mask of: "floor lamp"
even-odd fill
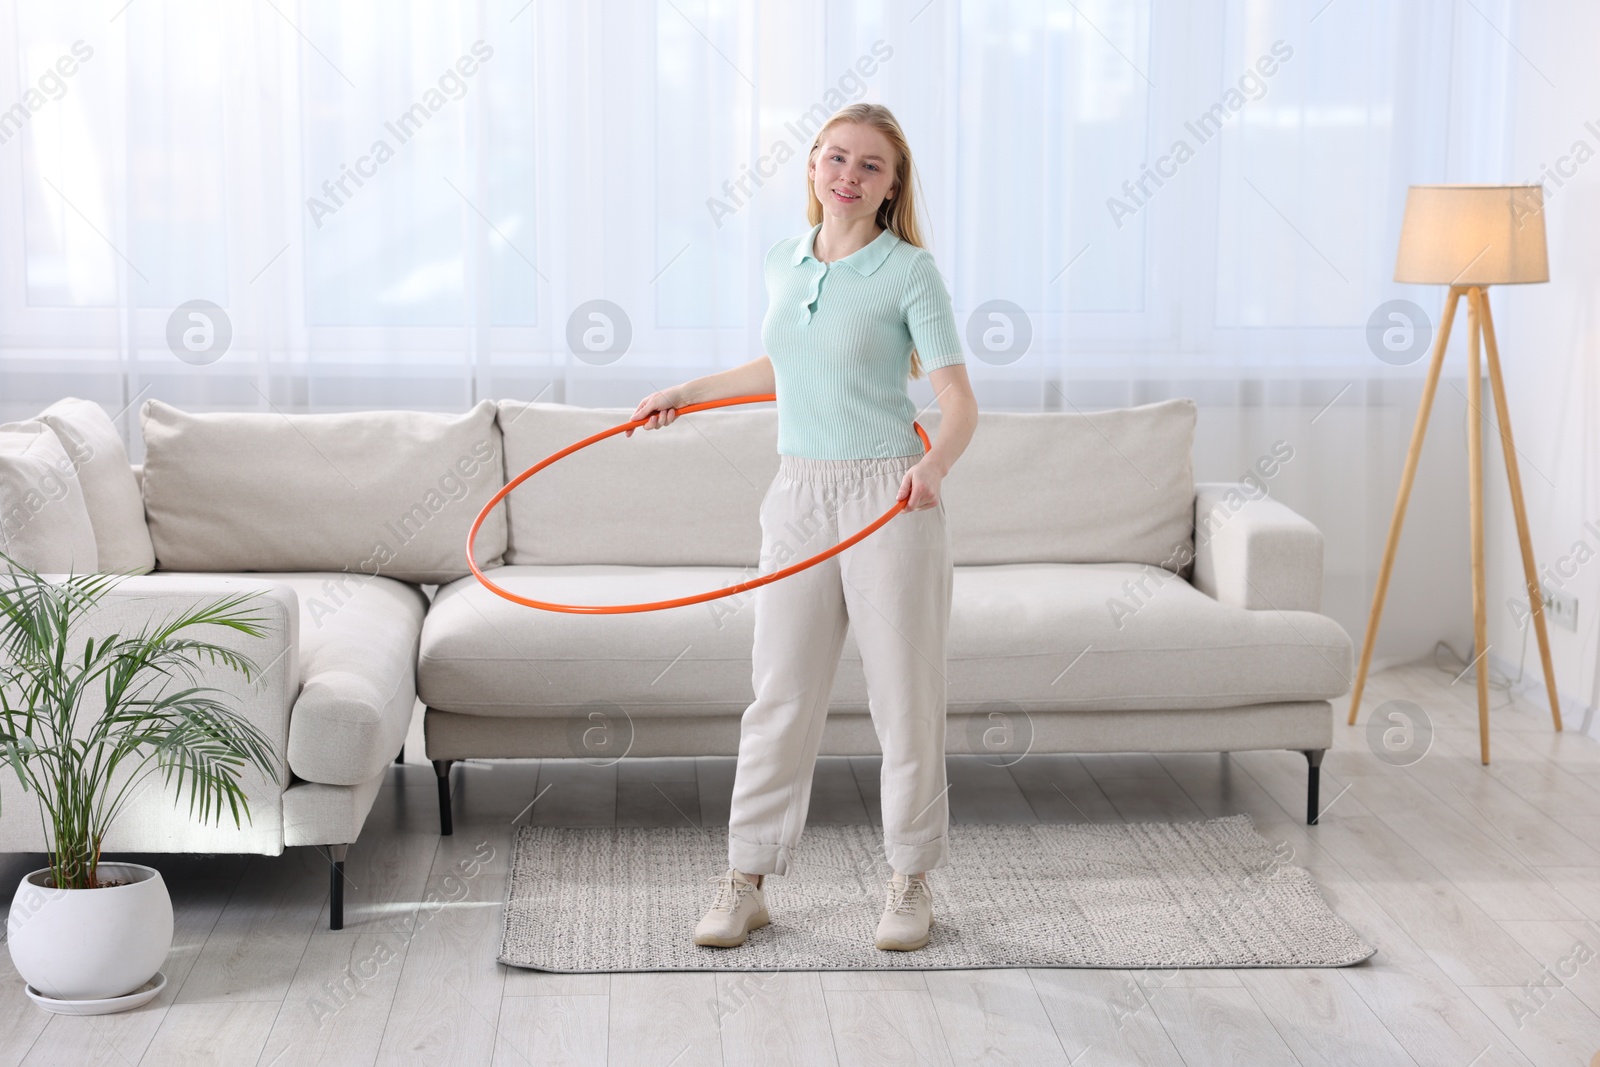
[[[1487,290],[1487,286],[1549,281],[1541,185],[1416,185],[1409,187],[1393,280],[1404,283],[1445,284],[1449,287],[1391,521],[1353,693],[1348,723],[1355,724],[1407,504],[1458,301],[1465,294],[1468,304],[1468,431],[1471,570],[1481,762],[1489,764],[1488,671],[1480,662],[1487,651],[1482,484],[1480,337],[1485,351],[1529,598],[1555,730],[1563,729],[1540,588],[1534,560]]]

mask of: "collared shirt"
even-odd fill
[[[764,266],[769,302],[762,328],[762,342],[774,368],[779,426],[777,452],[822,460],[921,455],[925,449],[912,426],[916,411],[907,391],[913,347],[925,372],[965,362],[951,301],[930,251],[904,241],[886,229],[864,247],[831,263],[820,262],[812,253],[820,222],[803,235],[778,241],[768,252]]]

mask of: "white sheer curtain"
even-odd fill
[[[457,411],[486,396],[630,406],[647,390],[754,358],[765,301],[760,255],[778,238],[804,229],[804,156],[819,117],[860,98],[894,109],[916,152],[926,233],[952,291],[981,405],[989,409],[1090,411],[1184,394],[1200,402],[1196,477],[1231,480],[1288,445],[1269,490],[1316,521],[1328,537],[1328,610],[1359,638],[1425,364],[1380,360],[1368,344],[1368,319],[1383,302],[1402,296],[1436,318],[1443,293],[1389,281],[1407,183],[1505,180],[1506,90],[1517,25],[1512,0],[1012,0],[894,0],[814,3],[723,0],[349,0],[345,2],[165,0],[53,6],[6,0],[0,36],[0,268],[0,418],[20,417],[69,392],[122,412],[153,396],[193,409],[328,411],[383,406]],[[1442,387],[1379,651],[1390,659],[1422,655],[1443,628],[1466,644],[1464,388]],[[205,325],[232,333],[225,354],[206,347]],[[195,320],[181,306],[200,299],[222,309]],[[127,415],[129,449],[140,455],[136,419]]]

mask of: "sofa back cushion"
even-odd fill
[[[1181,398],[1130,408],[1081,414],[981,412],[974,438],[942,484],[954,561],[957,566],[1034,562],[1143,562],[1179,571],[1192,555],[1194,486],[1191,454],[1196,412],[1193,400]],[[695,411],[666,428],[605,439],[542,470],[509,494],[508,564],[596,564],[758,566],[761,538],[758,508],[778,468],[776,409]],[[509,478],[594,433],[628,421],[633,409],[589,409],[560,404],[502,401],[499,408]],[[937,440],[939,412],[918,416],[930,439]]]
[[[981,412],[974,436],[942,485],[955,564],[976,565],[1040,562],[1078,563],[1121,562],[1147,563],[1180,572],[1193,555],[1194,482],[1192,456],[1196,409],[1193,399],[1179,398],[1133,407],[1081,413]],[[936,440],[940,413],[929,412],[919,418],[931,439]]]
[[[37,417],[54,431],[67,451],[77,473],[95,535],[100,571],[140,574],[150,571],[155,565],[154,551],[146,521],[141,492],[120,434],[100,403],[68,396],[47,408]]]
[[[99,569],[94,531],[77,475],[67,451],[51,428],[37,419],[0,426],[0,551],[22,566],[41,573],[91,573]],[[0,559],[0,573],[12,567]]]
[[[293,414],[242,412],[190,414],[153,399],[141,409],[144,438],[143,492],[158,568],[166,570],[225,571],[356,571],[424,584],[444,583],[466,575],[465,540],[474,517],[504,482],[504,463],[494,404],[485,400],[461,415],[389,410],[328,414]],[[498,507],[481,528],[476,546],[479,566],[500,565],[505,547],[505,519]]]
[[[511,492],[504,505],[510,521],[505,562],[515,565],[568,564],[631,564],[655,566],[756,566],[761,544],[759,507],[778,468],[776,409],[713,409],[684,415],[668,427],[609,437],[545,468]],[[502,401],[498,407],[509,478],[590,435],[629,421],[633,409],[586,408],[547,402]]]

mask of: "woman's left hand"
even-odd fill
[[[896,498],[906,501],[905,511],[916,511],[937,507],[939,503],[939,494],[943,473],[936,465],[925,458],[907,470]]]

